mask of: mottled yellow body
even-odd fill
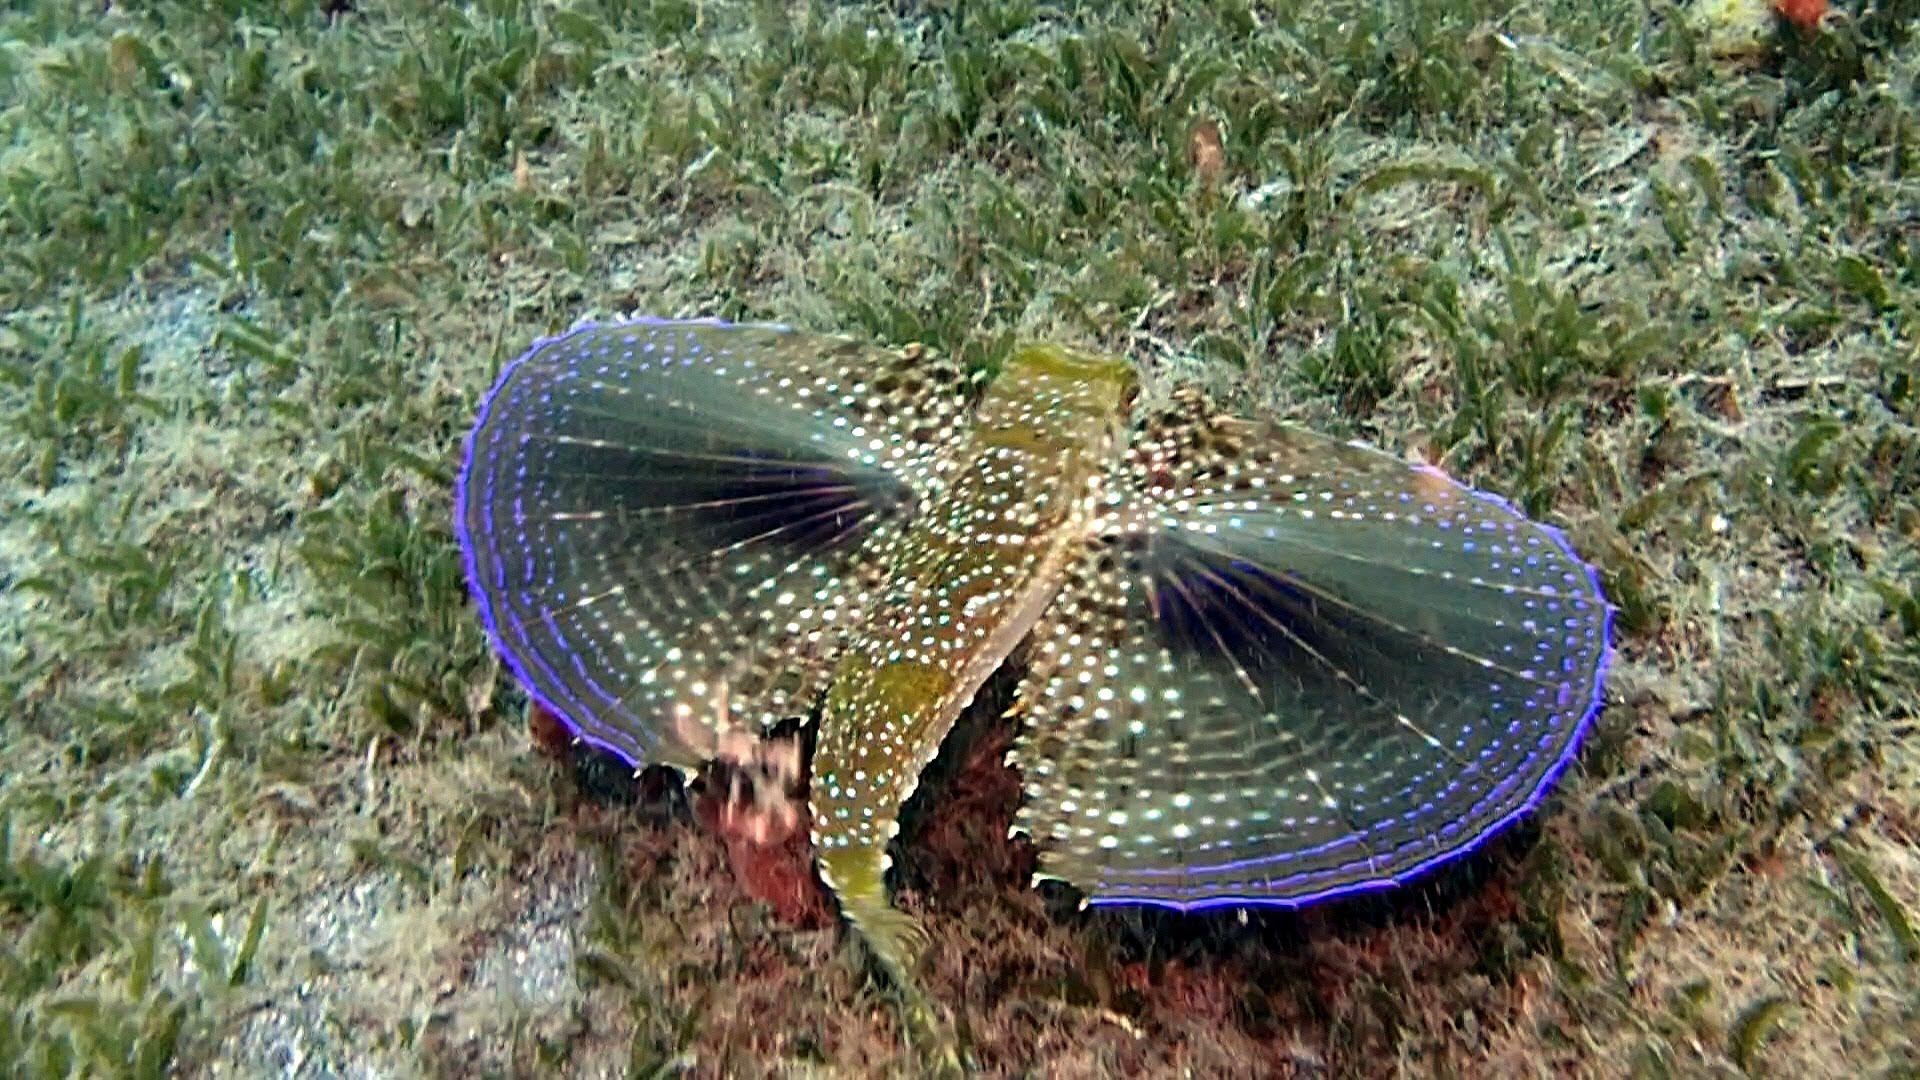
[[[1136,382],[1130,365],[1049,346],[1017,351],[988,391],[970,431],[934,466],[939,492],[921,527],[901,533],[885,556],[887,572],[865,623],[840,657],[826,695],[811,792],[812,829],[823,878],[890,974],[904,979],[915,936],[910,924],[891,910],[885,893],[886,845],[897,834],[899,811],[961,711],[1044,612],[1085,543],[1104,480],[1120,451]]]

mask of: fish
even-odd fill
[[[1603,702],[1615,617],[1596,573],[1559,530],[1427,466],[1282,422],[1229,416],[1191,389],[1149,403],[1128,360],[1042,342],[1017,346],[989,379],[916,345],[898,349],[776,325],[645,317],[580,327],[541,341],[503,369],[478,410],[455,487],[453,518],[472,596],[491,641],[521,685],[580,740],[631,763],[694,770],[717,760],[798,776],[793,750],[768,751],[765,734],[792,718],[817,725],[803,814],[820,879],[880,969],[909,996],[925,932],[889,902],[886,880],[902,807],[982,684],[1018,654],[1025,662],[1013,697],[1021,728],[1008,755],[1025,792],[1013,826],[1038,846],[1038,876],[1067,882],[1089,902],[1183,909],[1310,904],[1409,881],[1466,854],[1535,809],[1570,764]]]

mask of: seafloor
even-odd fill
[[[531,339],[586,317],[633,311],[777,320],[991,363],[1022,336],[1124,352],[1160,383],[1199,382],[1237,405],[1425,457],[1568,531],[1621,609],[1609,701],[1581,761],[1531,823],[1461,865],[1396,893],[1298,913],[1079,911],[1070,891],[1025,887],[1032,851],[1003,837],[1019,788],[999,759],[1009,731],[988,701],[962,727],[904,838],[901,904],[933,929],[925,976],[985,1075],[1916,1076],[1920,1045],[1920,153],[1914,0],[1784,5],[1586,0],[1369,0],[1326,4],[420,0],[24,1],[0,11],[0,931],[0,1073],[21,1076],[914,1075],[924,1063],[803,876],[713,834],[709,802],[543,744],[467,603],[448,513],[460,441],[493,374]]]

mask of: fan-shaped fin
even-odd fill
[[[715,755],[721,736],[809,710],[822,690],[844,631],[860,621],[880,548],[926,494],[925,462],[955,430],[968,403],[959,371],[910,352],[899,354],[777,327],[645,320],[578,329],[538,344],[504,371],[483,404],[456,491],[456,525],[472,588],[492,638],[524,684],[587,739],[632,760],[694,765]]]
[[[1399,881],[1467,850],[1532,807],[1569,760],[1596,707],[1607,660],[1611,614],[1594,577],[1556,530],[1526,519],[1505,502],[1379,452],[1280,426],[1201,418],[1188,411],[1147,426],[1115,479],[1114,514],[1039,627],[1022,695],[1029,725],[1015,751],[1030,796],[1019,824],[1043,842],[1042,871],[1074,882],[1096,902],[1151,902],[1186,908],[1232,902],[1304,903],[1334,893]]]

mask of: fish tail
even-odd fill
[[[887,976],[898,987],[911,990],[915,984],[913,973],[929,939],[919,920],[890,906],[883,878],[890,861],[883,847],[862,848],[848,846],[823,854],[820,860],[822,878],[839,901],[842,913]]]

